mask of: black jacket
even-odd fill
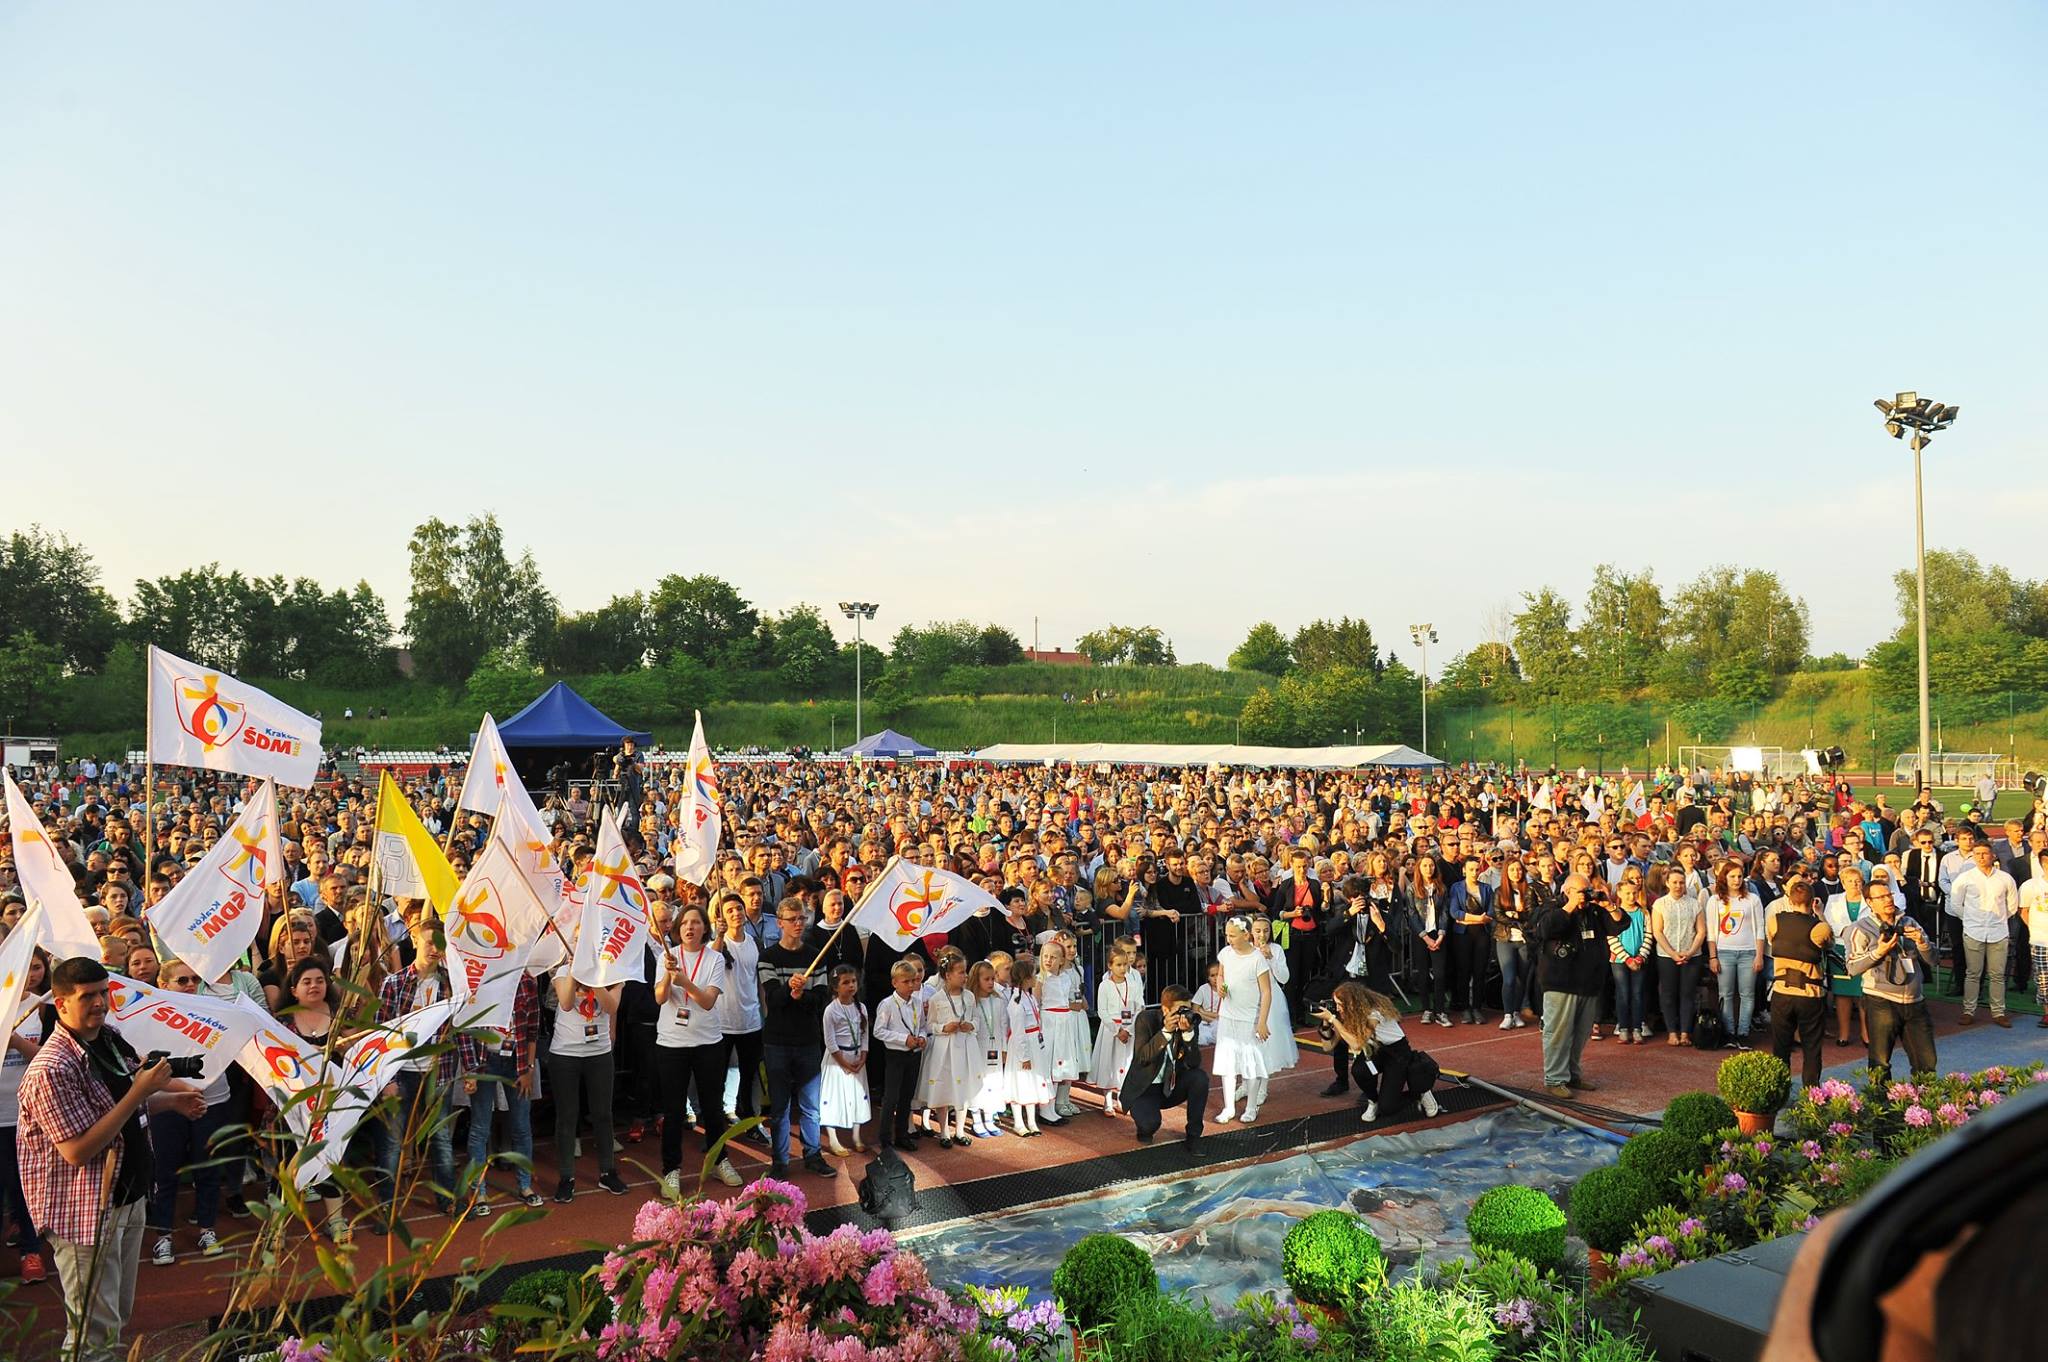
[[[822,1016],[832,992],[827,979],[812,973],[800,999],[791,997],[790,980],[803,973],[816,954],[816,948],[803,941],[793,950],[784,948],[779,939],[760,949],[756,971],[763,1014],[762,1041],[771,1044],[823,1051]]]
[[[1133,1025],[1133,1057],[1121,1090],[1121,1099],[1127,1107],[1153,1084],[1171,1043],[1173,1064],[1168,1089],[1175,1087],[1190,1073],[1201,1069],[1197,1024],[1191,1011],[1188,1015],[1188,1031],[1183,1035],[1170,1035],[1163,1030],[1163,1011],[1156,1003],[1140,1011]]]
[[[1605,941],[1623,926],[1595,904],[1585,904],[1575,913],[1569,912],[1561,901],[1540,911],[1527,935],[1536,948],[1538,985],[1541,991],[1597,997],[1609,973],[1609,952]]]

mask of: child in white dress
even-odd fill
[[[1224,1125],[1238,1118],[1236,1110],[1240,1079],[1247,1089],[1244,1118],[1247,1122],[1255,1119],[1266,1092],[1266,1070],[1263,1045],[1269,1034],[1272,988],[1268,963],[1253,946],[1248,922],[1241,916],[1231,918],[1226,926],[1226,944],[1220,955],[1223,981],[1222,1004],[1218,1011],[1217,1042],[1213,1058],[1214,1077],[1223,1083],[1223,1109],[1215,1119]]]
[[[924,1104],[937,1117],[938,1145],[943,1149],[967,1145],[966,1108],[979,1091],[979,1059],[973,1001],[967,990],[967,964],[961,951],[949,946],[940,952],[936,964],[939,983],[929,1002],[928,1019],[930,1046],[924,1061],[922,1079]]]
[[[1213,1047],[1216,1037],[1216,1020],[1222,1004],[1222,968],[1220,962],[1212,962],[1207,969],[1207,981],[1193,994],[1192,1007],[1199,1019],[1198,1034],[1198,1046],[1202,1048]]]
[[[860,973],[849,964],[834,968],[832,979],[836,999],[828,1005],[823,1016],[825,1058],[819,1096],[819,1121],[829,1153],[840,1158],[865,1151],[859,1129],[871,1116],[871,1106],[866,1067],[869,1042],[868,1020],[858,1001]],[[838,1130],[847,1130],[850,1148],[840,1145]]]
[[[1131,950],[1125,948],[1111,948],[1107,974],[1099,983],[1097,993],[1097,1013],[1100,1023],[1092,1056],[1091,1073],[1105,1093],[1104,1115],[1114,1117],[1120,1114],[1120,1090],[1132,1062],[1134,1022],[1144,1003],[1141,983],[1130,975]]]
[[[1005,1071],[1008,1046],[1008,1002],[997,992],[995,967],[986,959],[970,967],[968,990],[974,1006],[977,1088],[968,1105],[973,1136],[990,1139],[1002,1134],[997,1123],[1009,1100]]]
[[[1285,953],[1272,942],[1272,921],[1261,914],[1253,918],[1251,924],[1254,945],[1271,970],[1272,1001],[1268,1040],[1262,1045],[1268,1076],[1294,1068],[1300,1057],[1289,1007],[1283,991],[1290,978]]]
[[[1022,1136],[1040,1135],[1039,1119],[1055,1124],[1061,1119],[1050,1107],[1054,1089],[1048,1078],[1047,1053],[1042,1007],[1037,996],[1036,962],[1027,955],[1012,963],[1012,981],[1016,996],[1007,1004],[1007,1027],[1010,1044],[1006,1056],[1005,1072],[1013,1127]]]
[[[1088,1075],[1090,1062],[1088,1019],[1082,997],[1082,978],[1057,940],[1045,944],[1039,984],[1050,1063],[1049,1078],[1054,1085],[1053,1109],[1062,1118],[1078,1115],[1078,1109],[1070,1100],[1071,1083]]]
[[[918,983],[915,996],[928,1018],[931,1003],[940,986],[937,980],[929,977],[924,959],[914,954],[905,958],[916,968]],[[939,1131],[932,1111],[923,1096],[923,1083],[921,1078],[915,1096],[916,1114],[913,1119],[913,1127],[919,1137],[939,1135]]]

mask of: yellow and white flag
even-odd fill
[[[273,697],[219,670],[200,666],[151,645],[148,652],[147,752],[151,761],[270,778],[302,790],[313,785],[321,758],[321,723]]]
[[[379,871],[380,891],[394,898],[425,899],[437,913],[445,913],[460,884],[450,863],[410,805],[387,766],[382,772],[377,807],[374,851]]]
[[[613,810],[607,807],[602,816],[598,839],[587,876],[583,885],[583,914],[571,972],[576,982],[597,988],[624,981],[647,981],[645,950],[649,937],[647,895],[624,844]]]
[[[548,930],[548,913],[499,839],[493,837],[458,890],[444,918],[451,991],[458,1005],[460,1026],[503,1027],[509,1025],[514,995],[531,950]]]
[[[892,950],[900,953],[921,937],[950,931],[983,907],[1000,910],[998,900],[970,881],[948,872],[895,858],[871,886],[851,916],[853,926],[867,929]]]
[[[77,892],[76,884],[45,829],[8,771],[4,772],[6,809],[17,874],[25,899],[32,910],[40,905],[45,915],[44,941],[53,962],[81,955],[98,960],[102,950]]]
[[[701,712],[697,712],[678,809],[678,835],[672,847],[676,879],[699,885],[705,885],[716,862],[716,854],[722,831],[722,816],[717,771],[706,742]]]
[[[228,830],[162,900],[146,911],[146,918],[170,954],[188,964],[207,982],[219,981],[249,949],[260,927],[267,886],[286,884],[287,871],[282,857],[275,785],[266,779]]]
[[[458,796],[458,807],[496,818],[497,828],[536,895],[553,911],[565,892],[563,873],[549,849],[551,836],[509,758],[491,714],[484,714]]]

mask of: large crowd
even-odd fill
[[[1477,768],[1321,772],[752,761],[723,767],[724,842],[705,885],[674,875],[680,771],[627,757],[607,785],[651,905],[645,981],[590,987],[567,965],[521,983],[505,1030],[465,1033],[400,1075],[386,1119],[366,1123],[350,1161],[392,1189],[407,1157],[426,1159],[438,1208],[453,1217],[490,1214],[493,1181],[457,1173],[457,1149],[481,1169],[495,1149],[519,1154],[494,1191],[535,1205],[576,1196],[581,1143],[605,1192],[624,1193],[618,1154],[649,1140],[673,1189],[692,1138],[707,1152],[743,1117],[776,1171],[840,1177],[843,1159],[880,1147],[954,1149],[987,1139],[1029,1139],[1088,1113],[1130,1121],[1145,1141],[1182,1105],[1190,1150],[1208,1121],[1256,1121],[1273,1075],[1293,1067],[1319,1024],[1337,1098],[1355,1082],[1366,1121],[1434,1108],[1420,1028],[1541,1026],[1546,1089],[1562,1100],[1593,1087],[1580,1068],[1586,1045],[1769,1044],[1816,1082],[1828,1036],[1887,1067],[1901,1045],[1915,1071],[1935,1065],[1925,997],[1942,986],[2006,1026],[2008,987],[2047,986],[2048,944],[2048,819],[2040,803],[2011,823],[1900,791],[1899,809],[1831,779],[1663,769],[1615,778]],[[284,798],[285,877],[242,967],[211,983],[160,949],[142,916],[223,834],[252,783],[188,770],[156,772],[157,814],[146,818],[139,768],[88,761],[27,772],[23,787],[74,875],[110,972],[169,989],[244,994],[320,1047],[449,996],[439,919],[422,900],[371,901],[374,779],[336,777]],[[277,1121],[270,1101],[239,1072],[155,1107],[113,1193],[138,1204],[152,1260],[176,1260],[181,1181],[191,1182],[192,1247],[220,1252],[219,1220],[275,1186],[268,1143],[209,1144],[217,1134]],[[72,1023],[40,955],[0,1073],[0,1200],[28,1282],[45,1276],[45,1237],[79,1238],[29,1154],[29,1062]],[[843,924],[869,883],[897,856],[977,881],[1000,905],[900,953]],[[456,809],[460,767],[436,767],[405,779],[403,791],[460,876],[482,852],[490,822]],[[583,785],[535,790],[557,861],[573,876],[590,863],[599,808]],[[0,934],[25,910],[8,851],[0,850]],[[339,1189],[326,1185],[329,1234],[351,1235]],[[383,1231],[401,1210],[390,1191],[364,1223]],[[535,1159],[535,1115],[553,1134],[552,1156]],[[1204,1116],[1212,1083],[1223,1091],[1221,1115]],[[713,1172],[736,1186],[730,1157]]]

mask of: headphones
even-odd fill
[[[1871,1362],[1879,1356],[1886,1326],[1878,1300],[1896,1286],[1923,1256],[1948,1247],[1963,1228],[1994,1219],[2019,1196],[2048,1180],[2048,1084],[2036,1083],[2030,1090],[1976,1116],[1952,1134],[1912,1155],[1844,1215],[1825,1252],[1815,1286],[1810,1335],[1820,1362]]]

